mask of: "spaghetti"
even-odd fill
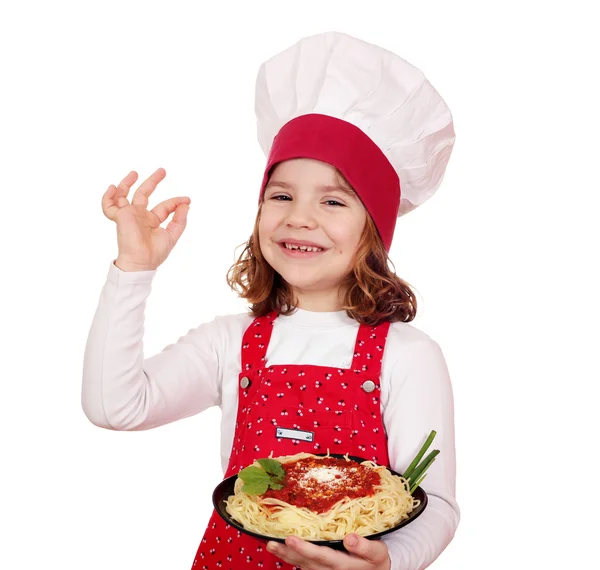
[[[295,455],[274,458],[284,466],[286,472],[283,487],[279,489],[270,489],[261,495],[251,495],[243,492],[244,481],[237,477],[233,493],[225,502],[228,514],[248,530],[267,536],[282,538],[293,535],[309,540],[340,540],[350,533],[368,536],[391,528],[406,518],[421,503],[412,497],[406,480],[393,474],[386,468],[369,461],[358,463],[349,459],[300,453]]]

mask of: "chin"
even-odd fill
[[[292,287],[297,289],[306,290],[316,289],[320,288],[319,278],[317,276],[301,270],[295,271],[278,271],[281,277]]]
[[[284,259],[280,259],[279,256],[273,256],[271,252],[267,252],[264,256],[269,265],[293,288],[303,291],[310,292],[331,290],[344,279],[345,273],[329,260],[325,263],[311,264],[295,263]]]
[[[293,288],[298,291],[309,293],[319,292],[328,292],[336,288],[336,283],[340,283],[341,279],[337,280],[330,275],[324,276],[317,273],[311,273],[301,269],[297,271],[289,271],[278,272],[285,281]]]

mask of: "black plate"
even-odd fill
[[[246,529],[239,523],[230,517],[226,510],[225,501],[229,496],[234,494],[234,486],[237,479],[237,475],[233,475],[225,479],[217,486],[213,492],[212,498],[213,504],[217,512],[229,525],[246,534],[265,542],[274,541],[284,543],[286,539],[268,536],[253,532]],[[393,532],[410,523],[420,516],[426,507],[428,500],[427,495],[421,487],[417,487],[412,494],[414,498],[420,501],[420,505],[411,512],[407,519],[400,521],[395,527],[364,537],[371,540],[376,540],[389,533]],[[328,540],[316,541],[312,540],[311,543],[321,546],[326,546],[338,550],[345,550],[342,540]],[[366,460],[355,456],[348,456],[351,461],[362,462]],[[330,454],[331,457],[343,458],[346,456],[339,454]],[[388,469],[393,475],[402,476],[395,471]]]

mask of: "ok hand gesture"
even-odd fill
[[[164,168],[159,168],[137,188],[130,204],[127,198],[131,187],[139,177],[135,171],[130,172],[117,187],[110,185],[102,199],[102,209],[107,218],[115,222],[117,226],[118,256],[115,262],[116,266],[125,271],[134,271],[155,270],[164,262],[181,236],[186,226],[187,214],[191,200],[187,197],[177,197],[168,199],[155,206],[152,210],[148,210],[148,199],[158,184],[166,175]],[[172,219],[164,229],[159,226],[174,212]]]

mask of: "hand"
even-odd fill
[[[267,544],[267,550],[288,563],[297,566],[305,570],[390,570],[391,565],[387,546],[383,541],[366,539],[355,534],[349,534],[344,539],[344,545],[348,552],[337,551],[327,547],[314,545],[297,537],[291,536],[286,539],[285,545],[272,541]]]
[[[115,265],[125,271],[155,270],[163,263],[181,236],[186,226],[187,214],[191,200],[187,197],[178,197],[165,200],[148,212],[148,199],[158,184],[166,175],[166,170],[159,168],[137,188],[130,204],[127,198],[131,186],[137,179],[137,174],[134,170],[128,174],[117,187],[110,185],[102,199],[102,208],[106,217],[117,224],[118,255]],[[159,226],[174,212],[174,217],[164,229]]]

